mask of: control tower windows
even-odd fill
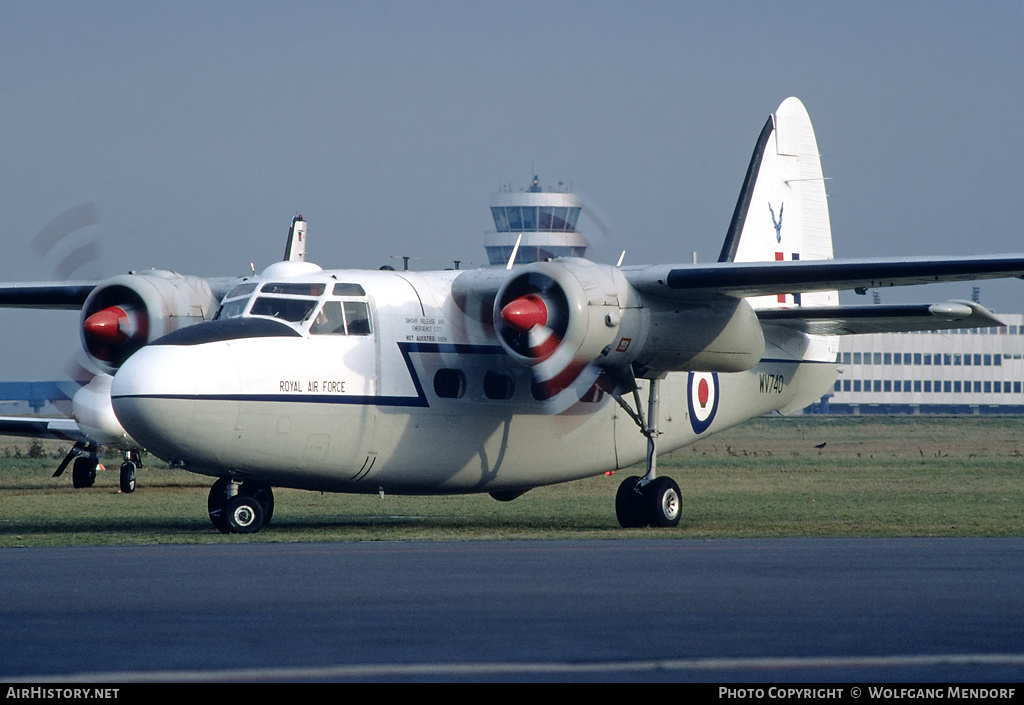
[[[505,207],[492,207],[491,209],[496,228],[498,232],[508,232],[510,229]]]
[[[499,206],[491,208],[497,232],[536,231],[575,231],[581,207],[529,206]]]
[[[528,231],[537,231],[537,207],[522,207],[522,229]]]

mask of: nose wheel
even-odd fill
[[[136,451],[124,451],[124,461],[120,468],[120,476],[119,485],[122,493],[130,493],[135,491],[136,487],[136,469],[142,466],[140,454]]]
[[[219,478],[211,489],[208,500],[208,511],[211,522],[222,533],[256,533],[268,524],[273,515],[274,501],[272,488],[268,485],[252,481],[239,483],[229,478]]]

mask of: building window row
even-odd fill
[[[957,366],[1001,366],[1003,359],[1021,359],[1021,355],[981,353],[934,353],[844,352],[841,359],[843,364],[884,365]]]
[[[922,335],[1017,335],[1024,335],[1024,325],[1006,325],[1008,326],[996,327],[960,329],[912,331],[908,332],[909,334]]]
[[[870,379],[866,380],[854,379],[836,380],[834,387],[834,392],[885,392],[908,393],[1011,393],[1022,394],[1022,381],[1016,381],[922,380],[892,380]]]

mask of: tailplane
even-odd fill
[[[829,215],[820,158],[812,126],[805,107],[796,97],[785,100],[765,124],[758,139],[719,260],[725,262],[832,260],[833,254]],[[749,300],[755,309],[788,308],[799,306],[828,306],[838,304],[838,293],[834,291],[756,297]]]

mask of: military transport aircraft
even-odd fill
[[[837,291],[1024,275],[1024,255],[835,260],[818,147],[803,103],[790,97],[769,117],[758,138],[718,262],[707,264],[606,265],[574,257],[517,265],[514,250],[506,267],[428,272],[323,269],[305,259],[305,221],[295,218],[284,260],[251,277],[211,280],[153,271],[124,275],[100,283],[8,285],[0,290],[0,305],[82,308],[82,345],[99,373],[75,401],[80,440],[75,472],[87,477],[96,444],[116,445],[126,453],[122,477],[132,474],[142,448],[176,467],[216,478],[207,503],[212,524],[222,532],[256,532],[272,520],[274,486],[351,493],[439,494],[485,492],[508,501],[538,486],[574,480],[646,462],[646,473],[622,481],[614,505],[623,526],[676,526],[681,516],[681,493],[673,479],[657,475],[656,455],[769,412],[791,413],[820,398],[841,371],[837,358],[839,335],[1003,325],[976,302],[883,306],[840,306]]]

